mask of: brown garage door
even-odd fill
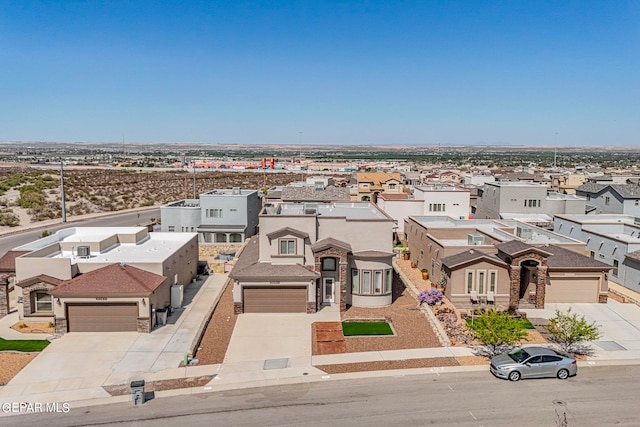
[[[599,278],[577,278],[573,279],[567,278],[553,278],[545,289],[545,303],[597,303],[599,294],[598,290]]]
[[[273,287],[271,288],[244,288],[243,294],[244,308],[244,313],[305,313],[307,300],[307,287]]]
[[[137,331],[137,325],[138,309],[137,304],[133,303],[126,304],[67,304],[67,319],[69,332],[105,332],[128,331]]]

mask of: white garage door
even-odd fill
[[[599,282],[599,278],[552,278],[545,289],[545,303],[598,303],[599,290],[598,288]]]

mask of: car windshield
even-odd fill
[[[518,349],[509,353],[509,356],[516,362],[520,363],[526,359],[530,356],[524,349]]]

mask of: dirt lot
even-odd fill
[[[53,334],[54,330],[53,326],[49,326],[49,322],[19,322],[11,326],[11,330],[12,329],[21,333],[27,334],[36,333],[48,333]]]

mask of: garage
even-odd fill
[[[599,291],[599,283],[600,281],[598,277],[588,278],[590,277],[583,277],[579,278],[551,278],[550,283],[545,289],[545,303],[598,303]]]
[[[137,331],[138,307],[136,303],[120,303],[116,304],[67,304],[67,323],[69,332],[106,332]]]
[[[307,287],[245,287],[243,290],[244,312],[247,313],[306,313],[307,295]]]

